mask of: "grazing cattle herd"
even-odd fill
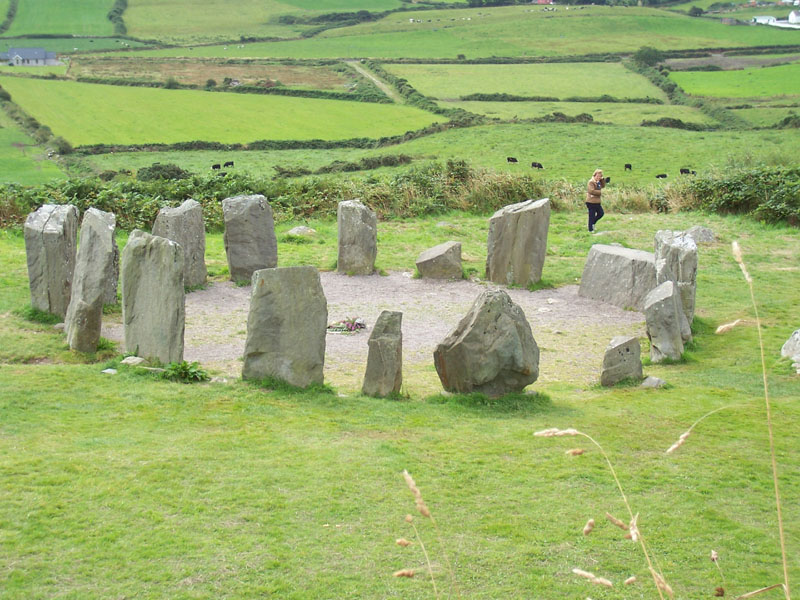
[[[224,176],[228,173],[219,170],[222,168],[230,168],[234,167],[234,161],[227,161],[223,164],[217,163],[211,165],[211,170],[219,171],[216,175],[219,176]]]
[[[680,175],[696,175],[697,171],[684,167],[680,169]],[[543,164],[534,160],[531,164],[531,168],[544,169]],[[506,158],[507,163],[518,163],[518,159],[510,156]],[[624,171],[632,171],[632,163],[624,163]],[[654,176],[659,179],[665,179],[669,176],[665,173],[661,173]],[[610,182],[610,177],[606,178],[606,183]]]

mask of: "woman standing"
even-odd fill
[[[586,205],[588,210],[588,231],[593,233],[595,224],[605,215],[601,203],[601,192],[606,183],[603,177],[603,171],[600,169],[596,169],[592,177],[588,182],[587,187]]]

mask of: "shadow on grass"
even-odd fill
[[[534,415],[557,412],[568,410],[560,406],[555,406],[548,395],[541,393],[530,393],[518,392],[504,395],[498,398],[491,398],[482,393],[460,394],[439,394],[426,398],[426,403],[450,406],[468,410],[473,413],[496,417]]]

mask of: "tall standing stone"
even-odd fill
[[[374,271],[377,252],[377,218],[374,212],[358,200],[341,201],[337,209],[338,247],[337,272],[353,275],[371,275]]]
[[[104,284],[104,294],[103,303],[106,305],[115,305],[119,302],[117,297],[120,266],[120,252],[116,240],[116,218],[114,213],[99,211],[107,222],[112,231],[112,240],[113,256],[110,263],[106,265]]]
[[[114,239],[115,227],[115,215],[90,207],[84,214],[80,232],[80,243],[74,275],[71,298],[65,318],[65,330],[70,348],[82,352],[96,352],[101,332],[102,312],[106,290],[108,273],[113,267],[117,247]]]
[[[188,288],[192,288],[206,284],[207,272],[205,261],[205,228],[203,218],[202,205],[193,199],[188,199],[176,208],[167,207],[160,209],[155,221],[152,232],[153,235],[166,238],[178,243],[184,251],[184,285]]]
[[[185,297],[183,279],[183,251],[178,243],[134,229],[122,253],[122,310],[126,351],[151,361],[156,360],[162,363],[179,362],[183,360],[185,315]]]
[[[273,212],[264,195],[245,195],[225,199],[222,204],[225,227],[224,242],[231,280],[239,282],[249,281],[256,270],[277,267],[277,241],[274,230]]]
[[[79,214],[76,206],[46,204],[28,215],[24,227],[24,236],[32,306],[36,309],[65,317],[70,299],[75,265]]]
[[[664,260],[667,264],[677,286],[681,301],[683,311],[687,321],[691,324],[695,311],[696,281],[698,265],[698,253],[697,246],[693,238],[686,233],[661,230],[655,234],[655,261]],[[657,278],[657,284],[663,283],[666,279]]]
[[[368,342],[369,349],[365,376],[362,388],[362,393],[369,396],[384,397],[394,393],[399,393],[402,383],[402,313],[394,311],[383,311],[380,315],[374,326]]]
[[[435,366],[444,390],[460,393],[480,392],[494,398],[521,389],[537,380],[539,372],[539,350],[523,310],[502,290],[486,290],[480,294],[469,311],[462,319],[457,326],[437,347],[434,353]]]
[[[525,286],[540,281],[546,253],[550,214],[550,201],[546,198],[539,200],[530,200],[506,206],[499,210],[491,217],[489,225],[486,271],[487,279],[497,283]]]
[[[254,273],[247,327],[247,334],[242,375],[244,379],[258,380],[268,378],[278,379],[297,387],[306,387],[314,383],[323,384],[323,372],[327,327],[327,302],[323,292],[318,271],[312,266],[299,266],[259,270]]]
[[[661,362],[666,358],[674,360],[680,359],[684,349],[682,330],[686,321],[683,314],[677,287],[672,281],[666,281],[651,291],[646,298],[644,309],[647,335],[650,341],[650,357],[653,363]]]
[[[641,347],[638,337],[632,336],[616,336],[610,342],[604,354],[600,380],[602,386],[611,386],[626,379],[642,379],[643,373],[641,358]]]
[[[579,295],[611,304],[624,309],[642,310],[648,293],[656,287],[656,278],[654,254],[644,251],[600,244],[591,246],[584,268],[579,289]]]

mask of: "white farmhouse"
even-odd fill
[[[11,66],[56,66],[62,64],[58,59],[55,52],[49,52],[42,48],[9,48],[8,53],[0,53],[0,62],[4,62]]]
[[[778,20],[772,16],[756,16],[752,18],[751,22],[758,24],[763,24],[770,25],[776,22]]]
[[[794,10],[792,11],[791,11],[788,17],[788,22],[792,24],[800,24],[800,11]]]

